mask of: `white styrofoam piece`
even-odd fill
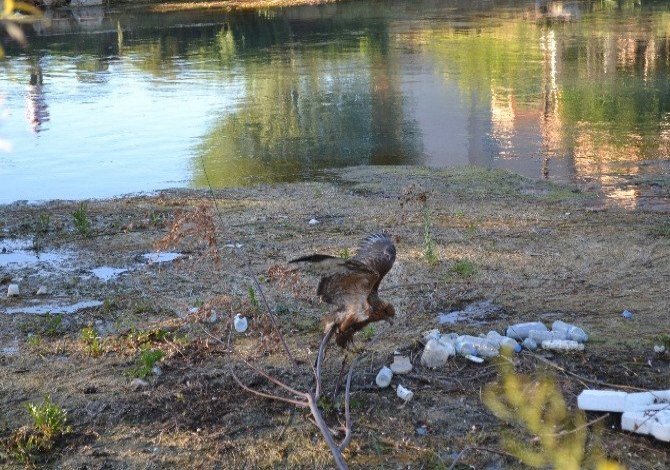
[[[622,429],[640,434],[652,435],[657,439],[666,442],[670,442],[670,408],[658,411],[631,411],[622,413]]]
[[[621,412],[634,411],[659,410],[665,408],[670,410],[670,390],[629,393],[624,392],[607,390],[603,391],[593,390],[584,390],[578,397],[578,407],[583,410]]]

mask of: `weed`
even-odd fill
[[[38,334],[33,334],[29,335],[26,341],[27,345],[31,348],[36,349],[40,348],[42,344],[42,336]]]
[[[318,400],[318,405],[321,410],[325,413],[331,413],[335,411],[335,407],[331,399],[327,397],[322,395]]]
[[[274,313],[277,315],[286,315],[290,314],[290,308],[284,304],[278,303],[274,309]]]
[[[38,216],[37,220],[35,221],[33,231],[34,231],[33,240],[33,249],[37,252],[41,251],[42,246],[41,239],[46,235],[49,230],[50,226],[50,215],[42,211]]]
[[[666,224],[662,224],[655,227],[650,231],[651,235],[657,238],[670,238],[670,223],[664,223]]]
[[[342,248],[344,249],[340,250],[338,254],[340,258],[347,260],[351,258],[351,254],[349,249],[347,248]]]
[[[84,349],[89,356],[95,357],[99,357],[102,353],[101,341],[93,327],[89,326],[82,329],[80,333],[80,336],[84,344]]]
[[[155,364],[163,358],[166,354],[160,349],[147,349],[142,350],[134,366],[128,370],[128,375],[139,378],[145,378],[150,375]]]
[[[145,313],[156,313],[156,309],[149,303],[141,300],[134,306],[133,310],[133,314],[137,315]]]
[[[457,218],[464,218],[465,216],[465,211],[461,209],[454,211],[454,216]]]
[[[117,306],[113,299],[107,298],[105,298],[103,302],[102,308],[102,312],[107,314],[111,313]]]
[[[127,340],[136,346],[141,346],[154,343],[162,343],[170,339],[172,335],[169,331],[161,328],[157,328],[148,330],[139,330],[134,327],[133,326],[127,335]]]
[[[374,336],[376,332],[376,331],[373,325],[367,325],[366,327],[361,330],[361,336],[363,340],[367,341],[371,340]]]
[[[536,468],[553,468],[557,470],[576,470],[582,468],[609,468],[613,470],[621,468],[617,463],[605,460],[597,449],[587,451],[587,425],[584,413],[580,411],[570,411],[559,389],[550,377],[533,378],[516,373],[509,358],[502,358],[499,362],[500,377],[499,381],[488,385],[482,395],[483,401],[496,417],[509,423],[513,423],[531,435],[523,436],[518,430],[505,434],[501,439],[506,450],[511,453],[528,466]]]
[[[72,214],[76,230],[84,237],[89,237],[91,234],[91,223],[87,213],[87,208],[86,204],[82,202],[76,210]]]
[[[450,268],[450,272],[464,278],[470,277],[475,274],[476,270],[475,265],[471,261],[467,260],[459,260]]]
[[[254,287],[249,286],[247,292],[249,301],[253,307],[257,308],[259,307],[259,303],[254,289],[252,288]]]
[[[27,403],[26,407],[32,418],[32,426],[18,429],[8,440],[5,445],[11,456],[26,464],[31,464],[39,453],[50,451],[59,438],[71,432],[71,428],[67,424],[67,412],[61,407],[52,402],[48,395],[41,404]]]
[[[439,260],[438,253],[437,255],[435,244],[431,231],[431,227],[432,225],[431,221],[430,212],[426,206],[424,209],[424,235],[423,252],[423,256],[426,262],[431,265],[435,265]]]
[[[48,337],[55,337],[60,335],[63,331],[62,327],[63,325],[63,319],[62,315],[58,314],[54,315],[49,313],[44,316],[45,323],[43,327],[42,334]]]

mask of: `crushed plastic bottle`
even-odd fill
[[[515,352],[520,352],[522,348],[517,341],[509,337],[501,335],[495,331],[489,331],[486,336],[486,338],[500,346],[500,348],[506,348],[514,351]]]
[[[458,336],[455,343],[457,352],[462,355],[465,356],[469,355],[481,357],[494,357],[499,355],[499,346],[486,338],[476,337],[468,335]]]
[[[7,293],[7,297],[16,297],[20,295],[19,286],[18,284],[9,284],[8,286]]]
[[[422,336],[425,344],[426,343],[432,339],[438,340],[441,336],[440,331],[437,329],[432,329],[422,333]]]
[[[449,357],[455,354],[454,346],[449,343],[444,344],[436,339],[430,339],[425,347],[421,357],[421,364],[426,367],[434,369],[445,365]]]
[[[527,338],[523,340],[522,346],[525,348],[531,351],[537,350],[538,346],[538,345],[536,341],[531,338]]]
[[[393,373],[390,368],[385,366],[380,369],[377,375],[375,381],[378,387],[385,388],[389,386],[393,377]]]
[[[397,396],[406,402],[408,402],[413,398],[414,394],[412,391],[406,388],[399,384],[397,388]]]
[[[588,341],[588,336],[586,332],[582,329],[572,324],[571,324],[558,320],[553,322],[552,327],[552,331],[560,331],[566,334],[567,339],[575,341],[582,343]]]
[[[234,326],[236,331],[240,333],[242,333],[246,331],[248,327],[248,323],[247,318],[242,316],[238,313],[234,318]]]
[[[563,351],[579,351],[584,350],[584,345],[576,341],[571,340],[559,339],[553,340],[546,340],[541,343],[543,349]]]
[[[529,338],[533,339],[540,345],[543,341],[560,340],[566,340],[567,336],[565,332],[559,331],[542,331],[534,330],[529,332]]]
[[[541,322],[526,322],[524,323],[519,323],[509,326],[506,331],[506,336],[507,336],[516,340],[522,340],[528,337],[531,331],[548,331],[547,327]]]

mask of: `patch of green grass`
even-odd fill
[[[253,307],[258,308],[259,304],[255,291],[252,286],[249,286],[247,292],[249,301]]]
[[[133,309],[133,314],[138,315],[145,313],[156,313],[156,308],[155,310],[154,306],[147,302],[142,300],[141,300],[136,303],[136,304]]]
[[[162,359],[166,354],[160,349],[148,349],[148,348],[141,351],[135,365],[128,370],[127,374],[132,377],[141,378],[145,378],[152,374],[152,370],[156,363]]]
[[[84,351],[89,355],[93,357],[99,357],[102,353],[102,347],[100,339],[97,334],[95,330],[91,325],[82,329],[80,333],[80,337],[84,344]]]
[[[51,337],[55,337],[61,335],[63,332],[63,316],[60,314],[47,314],[43,317],[44,319],[44,323],[42,333],[44,336]]]
[[[284,304],[280,303],[278,303],[275,307],[274,312],[276,315],[280,315],[280,316],[284,315],[288,315],[292,312],[290,312],[290,308]]]
[[[38,334],[33,334],[28,336],[26,340],[26,344],[31,348],[36,349],[40,348],[42,344],[42,336]]]
[[[660,238],[670,238],[670,223],[665,223],[663,224],[657,225],[657,226],[651,229],[650,233],[653,237]]]
[[[173,336],[172,333],[167,330],[161,328],[157,328],[146,330],[140,330],[132,326],[126,337],[129,342],[137,346],[141,346],[149,344],[166,342]]]
[[[31,466],[38,455],[50,451],[61,437],[71,432],[71,428],[67,423],[67,411],[53,402],[48,395],[41,404],[28,403],[26,407],[32,418],[32,426],[21,428],[14,432],[5,443],[5,447],[10,455],[15,459],[27,465]]]
[[[450,272],[464,278],[470,277],[475,274],[476,270],[476,266],[471,261],[467,260],[459,260],[450,268]]]
[[[376,331],[373,325],[368,325],[361,330],[361,335],[360,335],[363,340],[367,341],[371,340],[374,336],[376,332]]]
[[[87,212],[87,208],[86,204],[82,202],[76,210],[72,213],[75,229],[84,237],[89,237],[91,234],[91,223]]]
[[[347,260],[351,258],[351,254],[349,249],[347,248],[343,248],[338,252],[338,256],[343,259]]]
[[[424,211],[424,231],[423,256],[424,259],[428,264],[433,265],[437,264],[439,261],[439,257],[437,253],[434,240],[431,232],[431,228],[432,224],[429,210],[426,208]]]

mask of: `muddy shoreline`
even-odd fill
[[[366,350],[353,383],[354,441],[345,455],[352,468],[446,468],[466,445],[500,449],[500,433],[515,428],[496,419],[480,401],[481,388],[497,376],[491,363],[477,365],[458,358],[435,372],[419,365],[421,332],[432,328],[476,335],[518,321],[561,319],[577,323],[592,335],[584,353],[546,356],[557,365],[588,379],[648,389],[669,388],[670,356],[652,351],[662,336],[670,334],[670,275],[670,227],[666,213],[609,207],[598,194],[574,187],[531,180],[503,171],[470,168],[447,170],[399,167],[357,168],[334,171],[330,182],[296,183],[215,191],[216,209],[207,190],[169,190],[157,194],[86,202],[82,216],[80,201],[55,201],[39,204],[16,203],[0,206],[0,281],[0,437],[3,443],[30,421],[25,405],[49,397],[67,410],[72,432],[34,460],[40,468],[331,468],[330,454],[302,411],[245,394],[232,381],[228,368],[232,360],[217,339],[226,337],[231,316],[241,312],[251,320],[249,333],[236,339],[238,351],[287,381],[296,380],[273,337],[246,267],[256,274],[295,354],[308,365],[319,342],[326,307],[315,300],[316,279],[287,272],[287,260],[314,252],[340,255],[353,252],[361,237],[384,228],[395,237],[399,258],[382,285],[382,295],[394,304],[398,313],[395,325],[376,325],[369,338],[357,341]],[[670,461],[668,446],[652,439],[620,431],[614,418],[599,425],[588,445],[600,445],[607,455],[632,469],[668,468]],[[415,368],[402,382],[416,392],[415,400],[401,408],[394,391],[374,388],[375,371],[390,362],[395,350],[410,355]],[[553,375],[570,407],[585,384],[523,353],[515,358],[518,371]],[[491,313],[440,326],[436,316],[485,299],[499,307]],[[479,468],[523,468],[516,460],[501,454],[481,452],[465,454],[459,462]],[[132,385],[139,357],[146,348],[162,350],[158,373],[145,376],[146,385]],[[326,388],[335,381],[342,353],[333,349],[326,363]],[[263,387],[262,379],[237,364],[236,371],[250,384]],[[0,463],[4,468],[23,467],[0,445]],[[19,284],[20,297],[4,297],[9,283]],[[326,418],[337,424],[339,403],[332,403]],[[99,340],[98,351],[82,332],[89,327]],[[426,235],[433,241],[434,257],[426,258]],[[625,308],[634,312],[631,320],[620,316]],[[35,244],[42,256],[34,260]]]

